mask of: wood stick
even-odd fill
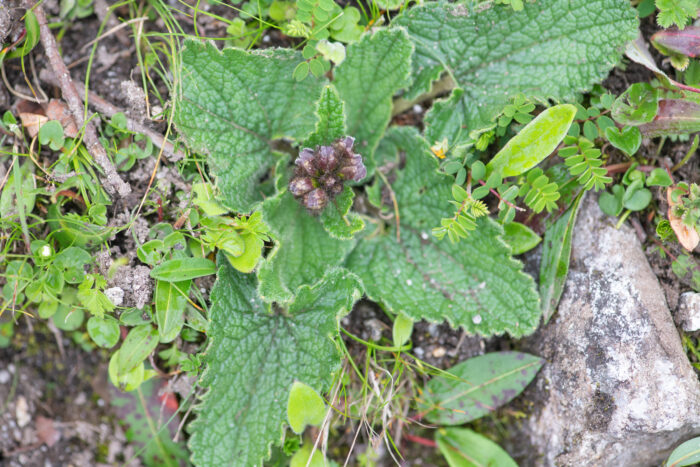
[[[104,186],[105,190],[111,194],[117,193],[120,197],[125,197],[131,193],[131,188],[129,184],[121,179],[116,169],[108,157],[106,151],[99,141],[94,126],[91,121],[85,121],[83,110],[83,104],[64,62],[58,51],[56,40],[48,26],[47,19],[43,7],[39,4],[34,9],[40,28],[40,39],[51,67],[53,70],[64,98],[78,127],[84,127],[84,142],[90,154],[103,170],[105,175]]]
[[[155,146],[163,149],[163,152],[169,161],[174,162],[182,159],[186,157],[183,151],[175,149],[174,145],[159,133],[127,116],[126,115],[127,127],[130,131],[143,134],[149,137]],[[89,89],[88,94],[88,105],[100,113],[107,117],[111,117],[117,113],[124,113],[124,110],[116,106]],[[44,69],[40,73],[41,80],[51,84],[58,85],[58,79],[48,70]],[[84,87],[84,84],[78,80],[73,81],[79,87]]]

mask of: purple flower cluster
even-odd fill
[[[328,146],[318,146],[315,150],[304,148],[295,161],[295,172],[289,184],[289,191],[296,199],[301,199],[304,206],[312,212],[319,212],[324,209],[328,202],[343,191],[345,180],[361,181],[365,176],[367,172],[362,160],[362,156],[353,152],[354,137],[345,137],[337,140]]]

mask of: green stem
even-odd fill
[[[352,339],[372,349],[376,350],[392,352],[401,352],[412,349],[410,344],[398,347],[382,346],[365,341],[342,328],[340,328],[342,332]]]
[[[632,211],[628,209],[628,210],[625,211],[618,221],[615,228],[618,229],[619,229],[624,222],[631,213]]]

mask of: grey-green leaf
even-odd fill
[[[414,320],[423,319],[434,322],[447,321],[456,327],[463,327],[467,332],[488,335],[506,332],[519,337],[535,330],[540,318],[539,302],[533,279],[522,271],[522,264],[511,257],[510,248],[502,239],[503,228],[490,218],[479,218],[477,234],[471,235],[457,244],[438,240],[431,235],[431,229],[439,225],[442,218],[453,216],[453,208],[447,201],[451,198],[452,178],[438,173],[436,160],[431,154],[427,143],[412,128],[396,127],[388,132],[382,147],[405,154],[405,168],[398,172],[392,186],[397,201],[400,220],[400,242],[397,238],[395,220],[391,219],[382,233],[364,238],[348,258],[347,266],[362,278],[368,295],[395,313],[402,313]],[[396,155],[380,155],[383,161],[395,159]],[[387,211],[395,212],[391,204]]]
[[[214,274],[216,273],[216,266],[214,262],[205,258],[186,257],[182,258],[178,258],[166,261],[152,269],[150,273],[151,277],[160,281],[177,282],[188,280]]]
[[[210,310],[209,344],[205,358],[207,368],[200,384],[207,390],[197,410],[198,416],[191,428],[190,448],[195,465],[223,465],[238,466],[259,465],[269,455],[271,443],[281,441],[286,417],[286,405],[293,382],[299,380],[321,394],[329,389],[333,374],[340,366],[340,357],[333,339],[337,334],[338,318],[349,310],[361,294],[359,280],[345,270],[332,270],[317,286],[300,288],[295,300],[285,312],[273,310],[258,297],[255,276],[238,273],[222,258],[217,283],[212,292],[212,304]]]
[[[423,398],[420,403],[421,412],[426,411],[425,418],[432,423],[444,425],[458,425],[477,419],[502,406],[520,394],[535,376],[544,362],[541,358],[521,352],[495,352],[472,358],[458,364],[448,370],[450,377],[439,375],[430,380],[424,389]]]
[[[415,82],[411,95],[429,91],[431,79],[437,78],[441,70],[448,71],[464,93],[468,114],[466,120],[467,130],[474,130],[488,124],[509,98],[521,92],[532,98],[563,100],[570,99],[603,79],[620,58],[626,43],[636,37],[638,22],[635,11],[628,2],[613,0],[539,0],[526,3],[523,11],[516,12],[511,9],[492,6],[481,11],[469,11],[470,7],[463,3],[428,2],[410,9],[392,24],[405,27],[416,48],[412,63]]]
[[[667,467],[678,467],[689,466],[700,462],[700,437],[696,437],[683,443],[674,450],[669,457],[664,465]]]
[[[485,467],[489,466],[500,467],[518,467],[517,463],[511,458],[505,450],[489,439],[469,429],[449,428],[438,430],[435,438],[439,449],[447,461],[450,467]]]
[[[573,235],[577,215],[583,195],[578,195],[571,207],[545,232],[540,270],[540,280],[539,289],[542,302],[544,324],[548,321],[555,312],[561,296],[568,273]]]
[[[403,30],[392,30],[382,29],[370,34],[365,34],[359,42],[348,45],[347,56],[344,62],[336,68],[334,83],[341,97],[345,102],[348,135],[356,138],[355,151],[362,154],[370,175],[373,169],[372,156],[391,118],[392,97],[395,93],[409,84],[411,56],[414,48]]]
[[[175,124],[187,143],[193,150],[210,155],[210,162],[223,196],[222,201],[231,209],[242,212],[250,211],[255,203],[262,199],[258,179],[276,162],[270,146],[272,140],[286,137],[301,140],[314,130],[315,118],[313,110],[323,87],[323,80],[309,79],[299,82],[293,76],[293,71],[302,58],[299,53],[281,49],[270,49],[251,52],[230,48],[219,51],[213,44],[189,40],[181,53],[182,66],[180,77],[182,81],[181,92],[175,99]]]

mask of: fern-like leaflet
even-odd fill
[[[551,181],[543,172],[539,167],[529,170],[519,190],[518,196],[524,198],[524,203],[536,213],[540,213],[545,209],[550,212],[558,207],[556,202],[560,197],[557,183]]]
[[[607,170],[602,167],[601,151],[595,147],[594,143],[583,137],[575,138],[577,137],[568,136],[563,139],[566,146],[559,150],[559,156],[564,159],[571,175],[577,178],[577,182],[587,190],[594,188],[596,191],[604,189],[605,185],[612,182],[612,178],[607,176]]]
[[[468,236],[470,232],[476,230],[476,219],[489,213],[488,208],[483,201],[475,199],[465,189],[458,185],[453,185],[452,192],[453,199],[449,202],[457,207],[453,217],[449,218],[443,218],[441,221],[441,226],[433,229],[432,232],[435,237],[441,240],[447,235],[451,242],[455,243]]]

